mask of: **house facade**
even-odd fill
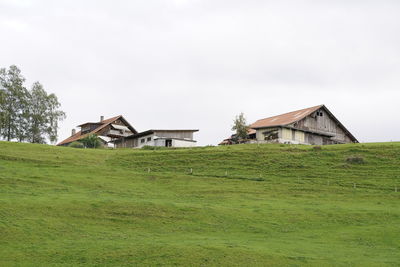
[[[102,115],[99,122],[89,122],[76,126],[81,129],[77,133],[74,128],[72,131],[71,136],[57,144],[59,146],[67,146],[73,142],[78,141],[82,139],[91,134],[94,134],[98,136],[104,146],[107,147],[111,141],[121,138],[133,135],[138,133],[121,114],[118,116],[107,119],[105,119]]]
[[[197,142],[193,138],[193,134],[199,130],[180,129],[176,130],[150,130],[143,132],[137,132],[122,115],[120,115],[105,120],[102,115],[99,122],[87,122],[77,126],[81,129],[77,132],[73,128],[71,136],[57,144],[59,146],[68,146],[73,142],[78,141],[92,134],[97,135],[104,147],[129,148],[140,148],[144,146],[180,147],[191,147],[196,146]]]
[[[273,143],[296,144],[321,145],[353,143],[358,143],[358,141],[344,126],[327,108],[324,104],[318,106],[312,107],[258,120],[250,126],[247,143]],[[231,143],[230,139],[225,139],[220,145]]]
[[[164,130],[150,130],[132,135],[124,138],[120,138],[113,141],[116,148],[140,148],[144,146],[170,147],[191,147],[196,146],[197,142],[193,139],[194,132],[197,132],[198,130],[189,129],[173,130]]]

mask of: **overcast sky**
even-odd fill
[[[201,131],[195,135],[199,145],[216,144],[231,134],[232,120],[237,113],[244,112],[250,124],[258,119],[324,103],[361,142],[400,140],[400,1],[394,0],[325,0],[262,1],[250,0],[202,0],[60,1],[0,0],[0,68],[16,64],[27,79],[28,86],[38,79],[48,92],[54,92],[58,97],[68,118],[61,123],[59,141],[69,136],[73,127],[87,121],[98,121],[100,116],[110,117],[121,114],[139,131],[157,128],[197,128]]]

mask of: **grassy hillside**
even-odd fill
[[[0,142],[0,266],[62,266],[81,265],[112,266],[137,265],[236,266],[261,266],[272,265],[297,266],[398,266],[400,258],[400,143],[343,145],[327,146],[319,150],[309,146],[269,145],[247,145],[168,150],[89,150],[26,144]]]

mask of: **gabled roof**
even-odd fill
[[[91,134],[95,134],[97,133],[104,128],[119,119],[123,121],[132,132],[132,133],[136,134],[138,132],[122,117],[124,116],[120,115],[101,121],[102,122],[90,123],[88,124],[99,124],[99,126],[90,132],[82,135],[81,131],[77,132],[76,134],[71,136],[57,144],[58,146],[61,145],[67,144],[81,139]],[[89,123],[83,123],[85,124],[81,124],[81,125],[85,125]]]
[[[261,119],[250,125],[250,128],[254,129],[268,127],[278,126],[282,126],[290,124],[299,121],[324,106],[325,105],[319,105],[317,106],[311,107],[304,109],[298,110],[283,114],[275,116],[262,119]]]

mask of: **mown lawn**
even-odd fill
[[[0,142],[0,266],[130,266],[134,265],[155,266],[269,266],[400,266],[400,143],[361,144],[325,146],[321,150],[308,146],[270,145],[246,145],[184,149],[142,150],[95,150]]]

